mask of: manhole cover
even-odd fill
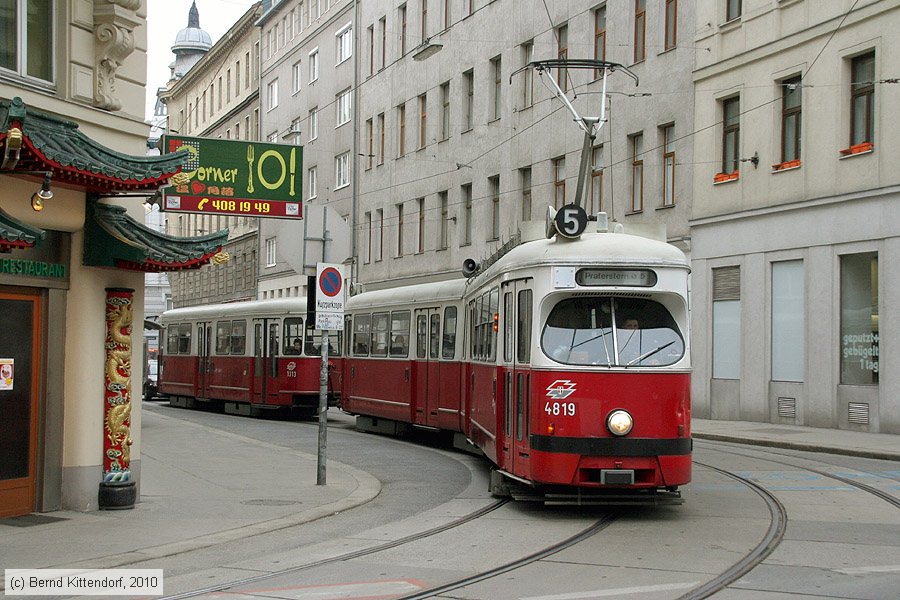
[[[303,502],[290,500],[266,499],[254,499],[242,502],[242,504],[253,506],[287,506],[291,505],[300,504]]]

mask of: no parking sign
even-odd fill
[[[343,331],[344,303],[344,278],[341,264],[317,263],[316,288],[316,329],[332,331]]]

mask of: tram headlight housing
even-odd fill
[[[615,436],[624,436],[631,432],[633,425],[633,418],[626,410],[618,409],[611,412],[606,419],[606,425],[608,430]]]

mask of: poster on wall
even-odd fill
[[[10,358],[0,358],[0,391],[9,390],[13,390],[14,376],[14,359]]]

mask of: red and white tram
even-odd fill
[[[683,253],[667,243],[621,233],[589,233],[577,239],[553,239],[522,243],[470,279],[362,293],[347,300],[341,408],[356,416],[359,428],[392,433],[414,426],[448,430],[478,447],[496,466],[491,482],[492,492],[536,497],[549,501],[588,503],[680,502],[678,487],[691,481],[691,437],[688,284],[689,265]]]
[[[160,318],[164,334],[160,363],[159,392],[169,397],[171,405],[188,407],[204,403],[221,404],[226,412],[238,414],[255,414],[274,409],[289,409],[302,415],[314,415],[318,409],[320,389],[321,335],[307,319],[307,301],[305,297],[290,298],[190,307],[166,311]],[[329,338],[331,365],[329,404],[336,405],[340,387],[340,336],[332,334]]]

